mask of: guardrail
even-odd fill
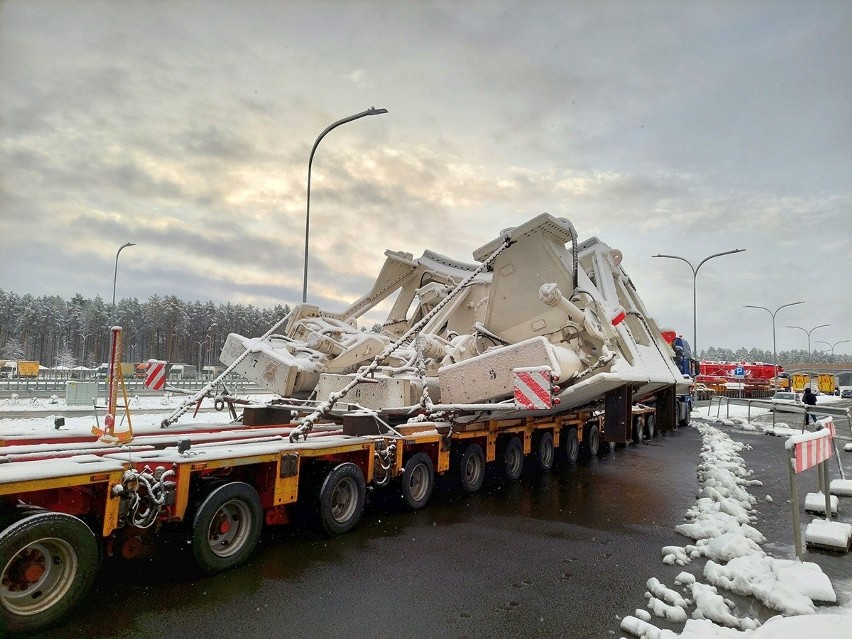
[[[63,379],[43,378],[13,378],[0,380],[0,397],[8,397],[14,394],[24,397],[40,397],[66,393],[66,382],[98,382],[98,394],[106,394],[106,379],[76,378]],[[230,392],[244,393],[262,389],[258,385],[238,376],[224,381]],[[177,388],[189,391],[200,390],[210,379],[168,379],[168,385]],[[163,391],[150,391],[144,387],[144,379],[126,378],[124,382],[128,393],[144,394],[153,393],[160,393]]]
[[[716,417],[720,417],[723,399],[726,407],[726,418],[730,418],[730,404],[748,406],[747,419],[751,421],[751,408],[753,404],[758,408],[769,408],[772,414],[772,424],[775,425],[777,412],[801,415],[804,426],[804,414],[824,415],[847,420],[852,433],[852,409],[827,406],[816,406],[788,404],[781,404],[763,399],[745,399],[717,396],[710,399],[707,415],[711,415],[714,402],[718,399]]]

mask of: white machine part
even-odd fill
[[[286,397],[305,397],[314,391],[319,401],[341,390],[363,367],[444,301],[415,338],[379,363],[380,373],[356,387],[360,392],[346,400],[377,410],[417,405],[426,387],[430,401],[446,404],[479,404],[513,397],[513,368],[549,366],[560,379],[560,410],[580,406],[618,386],[631,385],[637,396],[685,382],[673,362],[671,349],[648,314],[621,264],[622,254],[594,237],[578,245],[574,228],[568,220],[544,213],[519,226],[502,231],[498,237],[473,252],[474,259],[484,264],[500,248],[488,271],[478,274],[464,287],[457,286],[476,271],[476,265],[462,263],[430,251],[415,260],[409,253],[386,251],[386,261],[370,293],[341,313],[329,313],[307,304],[296,306],[282,334],[259,344],[235,334],[229,336],[220,360],[229,365],[248,347],[253,353],[235,369],[242,375]],[[397,294],[380,334],[358,330],[357,318],[393,294]]]
[[[503,399],[514,395],[514,383],[513,368],[548,366],[561,379],[569,379],[585,367],[574,351],[551,344],[544,337],[536,337],[516,344],[495,348],[479,356],[441,368],[438,372],[440,387],[440,402],[447,404],[479,403],[486,401]]]

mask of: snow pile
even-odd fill
[[[697,470],[701,488],[694,506],[687,511],[685,518],[687,522],[676,527],[677,532],[696,540],[696,544],[685,549],[691,558],[703,556],[720,561],[728,561],[734,558],[753,553],[762,554],[759,544],[766,542],[764,535],[750,525],[756,519],[753,513],[756,499],[746,491],[746,486],[761,485],[759,481],[749,479],[751,473],[745,469],[745,464],[738,453],[745,445],[734,441],[716,429],[708,426],[698,426],[704,441],[701,455],[702,461]]]
[[[650,578],[647,583],[648,591],[644,595],[649,600],[648,607],[657,617],[663,617],[676,622],[681,622],[687,619],[686,609],[689,603],[675,591],[665,586],[655,578]]]
[[[769,607],[788,615],[813,614],[816,610],[814,600],[832,603],[836,601],[836,596],[830,581],[818,565],[811,562],[801,562],[797,560],[780,560],[764,556],[745,556],[732,559],[724,567],[711,560],[704,567],[704,577],[712,584],[742,595],[753,596]]]
[[[686,565],[703,556],[707,559],[703,572],[704,584],[689,572],[680,572],[675,581],[688,596],[684,597],[653,578],[648,580],[648,609],[659,618],[676,622],[685,621],[682,633],[656,627],[646,614],[627,615],[621,622],[621,629],[636,636],[651,639],[721,639],[751,637],[800,637],[787,621],[774,617],[767,622],[774,632],[765,632],[757,619],[738,616],[736,606],[719,592],[719,588],[754,598],[783,615],[813,615],[816,611],[815,601],[834,603],[836,598],[832,583],[815,563],[771,558],[760,546],[767,540],[752,524],[757,520],[754,511],[756,499],[746,491],[749,486],[761,486],[761,482],[752,479],[739,452],[746,446],[734,441],[719,429],[698,423],[696,427],[702,435],[703,443],[698,475],[701,487],[694,505],[686,512],[686,523],[677,526],[677,531],[694,540],[694,544],[682,546],[667,546],[662,549],[664,563]],[[814,624],[804,623],[806,628],[825,627],[824,636],[852,638],[852,619],[838,615],[816,615]]]
[[[707,619],[715,623],[726,627],[748,629],[758,628],[760,624],[756,621],[748,618],[741,619],[733,615],[730,608],[734,608],[734,604],[720,595],[715,587],[694,581],[691,585],[692,598],[696,606],[694,617],[698,619]]]

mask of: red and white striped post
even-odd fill
[[[792,456],[788,458],[791,489],[791,499],[793,514],[794,540],[797,558],[802,559],[801,534],[801,527],[797,479],[797,474],[818,465],[819,479],[819,484],[825,498],[826,518],[830,521],[831,511],[827,461],[833,456],[835,429],[832,418],[828,417],[824,421],[824,426],[821,430],[795,435],[789,438],[785,445],[787,450],[793,452]]]

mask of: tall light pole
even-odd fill
[[[112,324],[115,319],[114,312],[115,314],[115,298],[116,290],[117,272],[119,256],[123,249],[131,246],[135,246],[135,243],[128,242],[120,246],[116,254],[115,263],[114,277],[113,290],[111,311],[111,315],[110,320]]]
[[[811,354],[811,333],[816,329],[829,326],[831,324],[824,324],[813,327],[809,330],[799,326],[792,326],[788,325],[788,328],[794,328],[799,330],[803,330],[807,334],[808,346],[808,357],[810,360]],[[809,368],[808,373],[808,388],[811,384],[811,371]]]
[[[83,335],[80,336],[83,338],[82,347],[81,359],[80,364],[81,366],[85,366],[85,358],[86,342],[87,338],[92,334],[90,333]]]
[[[303,294],[301,303],[305,303],[307,298],[308,268],[309,240],[310,198],[311,171],[313,158],[318,145],[325,135],[335,128],[346,123],[368,116],[384,114],[389,112],[385,109],[377,109],[371,106],[369,109],[351,116],[341,119],[333,123],[323,130],[317,138],[312,148],[309,159],[307,182],[307,199],[305,233]]]
[[[202,353],[202,347],[207,343],[207,339],[206,335],[204,340],[196,341],[195,342],[198,346],[198,362],[197,375],[200,377],[202,373],[203,364]]]
[[[833,344],[823,341],[815,341],[815,343],[822,343],[830,347],[832,359],[832,363],[833,363],[834,351],[835,347],[840,344],[849,342],[850,340],[846,339],[848,340],[843,340],[836,342]]]
[[[692,263],[684,257],[674,255],[658,254],[651,257],[658,258],[667,258],[680,260],[687,263],[690,267],[693,273],[693,339],[692,348],[695,358],[699,359],[697,341],[697,307],[696,284],[697,273],[703,264],[714,258],[735,253],[743,252],[747,249],[736,249],[710,255],[705,258],[699,263],[697,267],[693,267]]]
[[[764,310],[771,314],[772,322],[773,350],[774,375],[773,380],[777,391],[778,369],[776,339],[776,331],[775,318],[777,313],[783,308],[804,303],[803,301],[797,301],[797,302],[785,304],[778,307],[774,312],[767,308],[762,306],[748,305],[743,306],[746,308],[755,308]]]

